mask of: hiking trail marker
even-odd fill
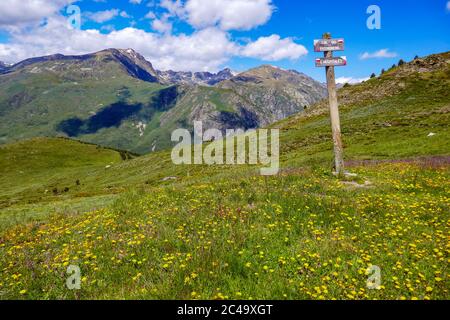
[[[325,67],[329,100],[329,104],[334,147],[335,163],[335,168],[337,176],[343,176],[345,173],[343,155],[343,146],[342,142],[340,120],[337,97],[334,66],[347,66],[347,57],[333,57],[333,51],[343,51],[345,47],[345,43],[344,39],[331,39],[331,34],[325,33],[322,39],[314,41],[314,48],[315,52],[324,52],[324,58],[315,59],[316,67]]]

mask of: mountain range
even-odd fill
[[[237,74],[233,72],[227,68],[217,73],[203,72],[178,72],[170,70],[168,71],[157,71],[158,76],[161,82],[167,84],[179,84],[196,85],[213,86],[222,81],[227,80],[231,78]]]
[[[216,73],[204,72],[157,71],[143,56],[131,49],[108,49],[95,53],[76,56],[54,55],[28,59],[11,66],[1,65],[0,70],[0,144],[38,136],[62,136],[139,153],[145,153],[166,148],[172,145],[169,134],[175,129],[181,127],[191,129],[194,121],[203,121],[205,127],[222,129],[229,128],[240,128],[247,129],[265,126],[299,112],[323,99],[327,93],[324,85],[301,73],[265,65],[237,74],[228,69]]]

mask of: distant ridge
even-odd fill
[[[98,52],[78,56],[57,54],[27,59],[0,71],[0,144],[41,136],[64,136],[82,141],[141,154],[168,148],[172,145],[171,132],[180,127],[192,129],[194,121],[202,121],[205,127],[221,129],[249,129],[265,126],[299,112],[323,99],[327,91],[322,84],[299,72],[266,65],[237,74],[226,68],[218,73],[204,72],[159,71],[141,55],[132,49],[107,49]]]

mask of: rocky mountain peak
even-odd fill
[[[194,85],[213,86],[221,82],[233,78],[233,72],[227,68],[216,73],[206,72],[183,72],[185,71],[178,72],[170,70],[166,71],[158,71],[158,76],[164,83],[169,84],[179,84]]]
[[[141,55],[132,49],[119,49],[111,48],[99,52],[95,54],[96,56],[109,55],[114,59],[115,59],[125,66],[130,75],[145,81],[152,82],[159,82],[157,71],[154,69],[152,64],[148,61]]]
[[[270,65],[262,65],[239,74],[238,76],[250,76],[262,78],[267,79],[279,78],[293,76],[299,76],[306,77],[306,75],[295,70],[289,70],[283,69],[279,67]]]
[[[275,66],[269,65],[263,65],[238,74],[230,78],[230,81],[236,83],[249,83],[258,84],[278,82],[279,83],[287,83],[301,86],[313,84],[317,88],[323,87],[323,86],[310,77],[302,73],[295,70],[286,70]]]

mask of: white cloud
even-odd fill
[[[58,13],[62,6],[74,0],[30,0],[27,4],[35,1],[52,5],[50,9],[41,12],[34,24],[24,26],[11,18],[7,19],[0,13],[0,21],[16,24],[14,28],[9,28],[9,43],[0,43],[0,61],[17,62],[27,58],[58,53],[69,55],[87,54],[109,48],[132,48],[141,53],[159,69],[164,70],[168,69],[190,71],[216,71],[233,57],[241,56],[273,61],[285,59],[296,59],[307,54],[306,48],[294,42],[292,38],[282,38],[278,35],[262,37],[253,42],[242,45],[232,39],[228,29],[244,29],[254,27],[270,18],[273,8],[270,0],[241,0],[217,1],[187,0],[186,5],[180,0],[163,0],[159,3],[168,11],[159,16],[149,13],[146,17],[150,19],[154,33],[132,27],[116,31],[112,24],[103,25],[100,30],[77,30],[70,27],[66,18]],[[172,23],[175,18],[186,20],[196,16],[199,28],[191,34],[172,34]],[[118,16],[129,17],[127,12],[116,9],[90,13],[86,13],[89,18],[99,23],[107,22]],[[199,11],[216,13],[208,23],[208,16],[202,16]],[[202,11],[192,4],[203,4],[206,10]],[[25,1],[3,0],[12,3],[21,5]],[[39,23],[44,17],[48,18],[45,24]],[[240,13],[231,15],[231,9]],[[192,6],[190,10],[185,10],[190,3]],[[107,31],[107,35],[99,31]],[[218,8],[225,9],[221,12]]]
[[[370,79],[369,77],[363,78],[344,77],[343,77],[339,77],[341,78],[337,78],[336,81],[337,84],[347,84],[345,83],[353,84],[357,84]]]
[[[139,4],[143,1],[141,0],[129,0],[130,3],[135,4]]]
[[[164,19],[156,19],[152,21],[151,25],[153,29],[154,30],[163,33],[170,33],[172,30],[172,24],[166,20]]]
[[[77,30],[70,28],[63,17],[52,17],[47,24],[31,31],[25,31],[14,33],[11,42],[6,44],[0,44],[0,61],[15,62],[34,56],[40,56],[58,53],[67,54],[84,54],[98,51],[108,48],[132,48],[141,53],[158,68],[162,70],[168,69],[183,70],[216,71],[233,56],[239,54],[239,46],[231,41],[227,33],[216,28],[208,28],[195,32],[191,35],[174,35],[168,34],[162,35],[133,28],[128,28],[104,34],[97,30]]]
[[[87,18],[94,21],[98,23],[103,23],[111,20],[116,17],[121,13],[118,9],[111,9],[109,10],[93,12],[88,12],[85,14]]]
[[[224,30],[249,30],[255,27],[265,24],[270,18],[275,8],[274,7],[271,0],[230,0],[226,1],[220,0],[188,0],[185,6],[188,21],[193,27],[200,28],[211,26],[218,26]]]
[[[66,5],[77,1],[75,0],[2,0],[0,4],[0,27],[15,26],[23,24],[40,22],[44,18],[53,14]]]
[[[394,52],[390,52],[389,49],[382,49],[372,53],[366,52],[359,56],[361,60],[373,59],[390,58],[394,58],[398,56],[398,54]]]
[[[161,0],[160,5],[160,6],[168,11],[171,17],[175,17],[184,18],[186,13],[185,9],[182,2],[179,0]]]
[[[261,37],[257,40],[248,44],[243,48],[242,53],[243,56],[248,57],[257,58],[268,61],[276,61],[284,59],[292,59],[292,60],[300,58],[302,56],[307,55],[308,51],[304,46],[295,43],[292,38],[281,39],[279,35],[272,35],[268,37]]]
[[[448,1],[446,5],[446,9],[449,13],[450,9],[450,1]]]
[[[120,14],[121,17],[129,19],[133,17],[130,15],[125,11],[121,11]]]

